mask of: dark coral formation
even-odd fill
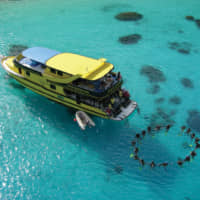
[[[169,101],[170,103],[174,104],[178,105],[176,104],[181,104],[181,98],[177,96],[174,96],[170,98]]]
[[[120,166],[116,166],[114,169],[115,172],[119,174],[121,174],[123,172],[123,168]]]
[[[108,12],[120,7],[126,7],[130,6],[127,4],[117,3],[112,3],[114,4],[110,4],[103,6],[102,11],[107,12]]]
[[[163,103],[165,101],[164,97],[160,97],[156,99],[155,98],[155,103],[158,104]]]
[[[153,130],[158,124],[162,127],[166,127],[169,124],[173,124],[175,123],[173,119],[172,120],[171,115],[172,114],[168,113],[161,108],[157,108],[156,112],[151,115],[150,120],[150,125],[149,125]]]
[[[143,66],[141,70],[140,69],[140,74],[146,76],[149,80],[150,82],[154,82],[154,83],[158,82],[162,82],[166,81],[166,79],[164,73],[160,70],[152,66],[146,65],[148,66]]]
[[[183,54],[190,54],[190,50],[188,49],[187,49],[182,48],[178,49],[178,53],[179,52]]]
[[[190,16],[186,16],[185,19],[190,21],[194,21],[196,19],[194,17],[189,15]]]
[[[139,40],[143,38],[142,37],[140,34],[132,34],[130,35],[124,36],[119,38],[119,42],[123,44],[133,44],[138,43]]]
[[[13,44],[15,45],[11,45],[9,46],[8,55],[11,56],[15,56],[19,54],[24,50],[28,48],[27,46],[23,45],[17,45]]]
[[[146,89],[147,93],[152,94],[157,94],[160,90],[160,86],[157,84],[153,84],[155,85],[152,85],[148,88]]]
[[[191,21],[195,22],[195,23],[199,29],[200,27],[200,19],[195,19],[195,17],[191,16],[186,16],[185,19],[189,20],[187,21]]]
[[[180,46],[181,45],[177,42],[169,42],[168,44],[170,49],[174,49],[172,50],[179,48]]]
[[[135,12],[123,12],[125,13],[121,13],[115,16],[116,19],[123,21],[137,21],[143,18],[143,15],[139,13]]]
[[[181,81],[181,83],[184,87],[189,88],[194,88],[194,85],[192,81],[188,78],[182,78]]]
[[[195,22],[198,28],[200,28],[200,19],[196,19]]]
[[[178,34],[179,32],[181,34],[185,32],[182,30],[178,30]]]
[[[192,110],[188,112],[189,114],[189,118],[188,116],[187,122],[188,126],[195,130],[196,131],[200,132],[200,112],[196,110]]]
[[[169,48],[173,50],[175,50],[180,53],[185,54],[190,54],[191,49],[192,45],[191,43],[185,42],[168,42]]]

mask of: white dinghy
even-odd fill
[[[85,130],[87,125],[90,127],[95,126],[95,123],[93,121],[85,112],[81,111],[77,111],[75,115],[76,120],[79,126],[82,130]]]

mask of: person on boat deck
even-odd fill
[[[120,89],[119,91],[119,97],[121,98],[123,95],[122,91]]]
[[[102,93],[100,92],[104,91],[104,87],[102,87],[102,81],[100,80],[96,80],[98,81],[94,81],[93,85],[94,83],[94,91],[98,93]]]

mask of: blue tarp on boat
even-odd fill
[[[40,47],[32,47],[34,48],[30,48],[23,51],[22,54],[23,56],[31,59],[40,63],[45,64],[47,60],[54,56],[58,54],[60,54],[60,52],[46,48]]]

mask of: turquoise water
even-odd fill
[[[40,0],[32,1],[28,0],[14,1],[0,0],[0,54],[8,54],[10,45],[42,46],[61,51],[67,51],[95,58],[104,57],[114,64],[116,71],[121,71],[124,79],[124,86],[130,91],[132,98],[138,102],[140,109],[140,115],[136,113],[123,122],[114,122],[94,117],[97,126],[83,133],[73,120],[74,116],[70,110],[24,88],[7,76],[4,70],[0,69],[1,86],[0,95],[0,199],[63,199],[89,199],[142,200],[146,199],[151,200],[198,200],[200,183],[199,176],[200,150],[193,162],[187,163],[181,168],[176,164],[177,158],[186,156],[192,149],[182,147],[185,142],[192,143],[188,136],[179,136],[180,128],[183,125],[189,126],[188,119],[192,110],[199,111],[200,93],[199,68],[200,42],[199,38],[200,30],[194,23],[186,20],[185,15],[192,15],[196,18],[200,18],[199,10],[200,2],[196,1],[177,0],[123,1],[104,0],[100,1],[82,0],[66,1]],[[134,138],[136,132],[140,132],[150,124],[160,124],[173,123],[174,125],[167,135],[161,132],[153,137],[148,136],[139,144],[141,151],[141,156],[147,161],[161,162],[166,161],[171,164],[166,168],[158,167],[152,169],[148,166],[141,168],[138,162],[129,157],[132,151],[131,142]],[[162,71],[167,81],[155,83],[150,83],[147,77],[139,73],[144,65],[150,65]],[[117,13],[135,11],[144,15],[143,19],[136,22],[117,21],[114,17]],[[119,37],[135,33],[142,34],[142,39],[136,44],[125,45],[118,42]],[[178,52],[169,48],[169,42],[187,43],[190,53],[186,54]],[[185,87],[181,83],[181,78],[189,78],[193,84],[193,88]],[[170,98],[175,96],[179,98],[179,104],[170,103]],[[156,92],[151,92],[154,85],[161,88]],[[154,101],[159,98],[164,98],[164,102],[158,103]],[[194,128],[195,134],[200,134]]]

